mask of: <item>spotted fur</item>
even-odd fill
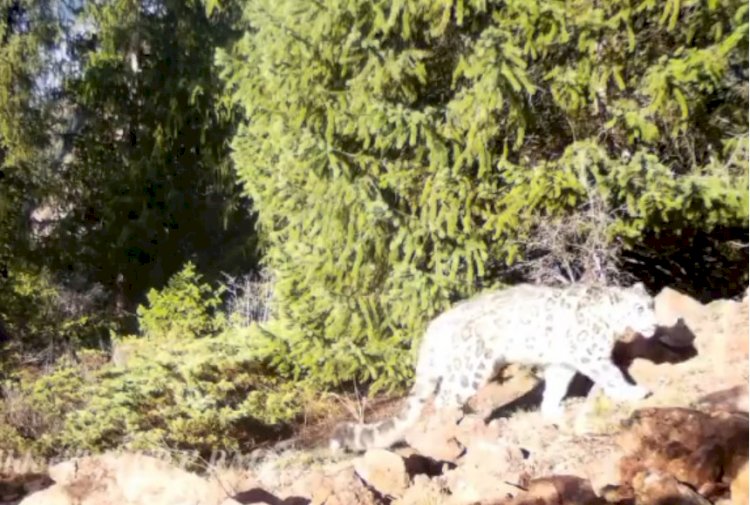
[[[611,398],[624,401],[642,399],[649,391],[641,386],[629,384],[611,360],[612,348],[616,340],[629,328],[648,338],[654,335],[656,324],[653,299],[639,282],[632,287],[597,287],[580,284],[558,287],[524,284],[488,293],[460,303],[437,317],[430,323],[422,340],[415,373],[415,383],[402,412],[393,419],[371,424],[346,423],[337,427],[331,439],[331,447],[359,451],[375,447],[387,447],[401,440],[406,430],[418,420],[425,402],[435,394],[435,408],[459,408],[505,364],[514,363],[544,366],[545,387],[541,409],[545,417],[555,419],[563,414],[561,402],[576,371],[587,376]]]

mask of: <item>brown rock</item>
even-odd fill
[[[332,478],[328,477],[320,470],[316,470],[307,475],[300,483],[299,487],[308,490],[311,498],[311,504],[325,504],[327,499],[335,494],[335,491]]]
[[[126,503],[133,505],[175,505],[189,503],[200,505],[215,505],[227,499],[232,486],[203,478],[156,458],[138,454],[117,454],[111,453],[99,456],[79,458],[54,465],[49,469],[49,475],[56,482],[53,486],[29,496],[23,501],[23,505],[75,504],[80,505],[111,505]]]
[[[688,296],[666,287],[655,298],[655,308],[660,325],[670,327],[680,319],[695,337],[695,345],[701,358],[713,362],[718,366],[731,362],[748,360],[748,298],[739,301],[720,299],[704,305]],[[685,332],[679,328],[666,328],[666,333],[675,336]],[[735,371],[725,368],[725,373],[730,376]]]
[[[409,483],[409,479],[403,458],[390,451],[382,449],[368,450],[364,455],[354,461],[354,469],[356,474],[381,494],[392,498],[402,496]]]
[[[467,415],[460,422],[456,430],[456,439],[461,446],[468,448],[479,442],[486,441],[492,442],[498,440],[501,435],[501,429],[499,423],[485,423],[484,419],[477,415]]]
[[[716,344],[719,348],[717,354],[726,362],[730,360],[748,359],[748,299],[744,298],[741,302],[723,299],[711,302],[706,306],[709,312],[708,320],[714,333],[721,337]]]
[[[532,480],[527,491],[512,501],[512,505],[597,505],[607,503],[602,499],[596,496],[590,483],[586,480],[579,477],[566,475],[558,475]]]
[[[497,415],[490,415],[496,411],[502,411],[508,406],[522,399],[524,395],[538,384],[539,380],[528,366],[516,364],[510,364],[500,370],[497,378],[480,388],[478,392],[470,399],[468,403],[472,410],[478,413],[480,418],[497,417]]]
[[[738,466],[738,461],[746,461],[748,452],[748,419],[746,415],[721,412],[710,414],[683,408],[651,408],[637,411],[628,422],[628,427],[618,438],[625,455],[620,461],[621,484],[632,487],[636,475],[649,470],[667,473],[709,496],[728,485],[727,476]]]
[[[654,297],[655,310],[658,323],[664,326],[671,326],[677,323],[678,319],[682,318],[688,326],[693,326],[696,321],[705,316],[707,309],[703,304],[687,295],[668,287],[666,287]]]
[[[391,505],[433,505],[445,503],[448,499],[447,494],[437,479],[431,479],[423,475],[417,475],[414,480],[413,484],[409,487],[401,498],[394,501]]]
[[[406,459],[408,475],[423,473],[433,476],[438,475],[460,461],[462,465],[471,464],[478,459],[478,454],[486,454],[488,446],[492,452],[500,447],[492,444],[499,439],[501,429],[498,423],[485,423],[481,416],[472,414],[463,416],[457,425],[455,413],[448,412],[431,416],[424,420],[419,428],[412,431],[407,437],[407,441],[412,448],[420,454],[418,458],[415,454]],[[472,456],[467,457],[462,456],[475,446],[479,447],[476,451],[472,451]],[[506,450],[505,444],[501,444],[501,453]],[[491,459],[496,459],[498,454],[494,454]]]
[[[731,505],[747,505],[750,501],[748,489],[748,463],[746,461],[733,480],[731,484]]]
[[[500,440],[493,442],[477,442],[468,449],[466,455],[461,459],[458,467],[445,473],[445,483],[451,494],[450,504],[496,503],[515,496],[520,490],[520,482],[519,468],[523,468],[523,455],[520,449]]]
[[[699,399],[698,403],[703,407],[707,407],[715,411],[719,410],[729,412],[748,412],[748,398],[749,392],[747,383],[743,383],[732,387],[724,389],[705,395]]]
[[[656,471],[644,471],[635,476],[633,484],[635,495],[635,505],[711,505],[710,501],[694,491],[689,487],[679,482],[671,475]]]
[[[592,489],[596,495],[604,497],[607,501],[614,502],[620,501],[621,498],[620,493],[620,483],[621,479],[620,472],[620,461],[623,454],[614,452],[605,459],[593,462],[588,465],[586,469],[586,475],[588,476]]]
[[[409,430],[405,436],[406,443],[420,453],[435,460],[448,461],[454,461],[465,451],[455,438],[457,430],[456,420],[459,416],[452,412],[442,412],[423,417],[414,427]]]
[[[378,503],[373,494],[357,476],[353,468],[349,467],[329,476],[321,471],[312,472],[305,480],[304,488],[310,490],[310,505],[374,505]]]

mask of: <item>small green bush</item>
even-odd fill
[[[6,381],[0,416],[0,451],[29,451],[42,457],[53,457],[73,451],[98,452],[113,449],[156,451],[195,451],[204,456],[217,449],[232,451],[247,451],[262,441],[276,438],[286,431],[285,424],[301,417],[303,413],[308,418],[324,411],[325,401],[311,384],[287,380],[277,373],[267,358],[273,347],[258,345],[265,341],[256,327],[223,331],[220,335],[196,339],[186,339],[179,337],[154,339],[126,338],[121,341],[128,346],[128,355],[123,365],[101,364],[99,357],[86,355],[82,362],[62,361],[50,373],[24,373]]]
[[[0,450],[11,452],[30,451],[36,453],[49,453],[54,451],[58,435],[63,431],[66,415],[84,405],[85,386],[87,381],[86,369],[67,359],[61,359],[51,371],[41,374],[25,372],[5,381],[3,388],[3,399],[0,416]]]
[[[106,302],[101,286],[94,286],[82,291],[77,291],[66,286],[46,269],[35,270],[30,268],[17,267],[10,270],[8,278],[0,281],[0,319],[6,326],[8,331],[12,336],[11,349],[16,355],[23,354],[27,357],[33,356],[48,362],[65,353],[77,348],[97,345],[110,329],[111,325],[101,309]]]
[[[172,338],[148,339],[126,339],[129,354],[125,366],[106,366],[86,385],[83,393],[87,401],[67,416],[57,442],[59,448],[98,451],[116,448],[154,450],[167,448],[171,450],[196,450],[204,454],[218,448],[229,450],[249,449],[257,442],[277,434],[280,423],[293,420],[315,396],[309,386],[282,380],[263,358],[264,351],[254,344],[256,329],[226,331],[216,336],[197,339]]]
[[[28,450],[38,455],[50,457],[72,451],[101,451],[112,449],[191,451],[207,454],[216,449],[239,450],[252,448],[257,442],[279,436],[285,424],[304,413],[308,418],[321,399],[312,382],[301,383],[277,368],[274,359],[281,350],[278,343],[255,325],[229,327],[220,306],[222,289],[214,289],[203,281],[193,264],[189,263],[160,291],[152,290],[148,295],[148,306],[139,306],[138,315],[142,331],[148,338],[111,336],[114,345],[111,361],[100,352],[79,350],[76,361],[62,360],[49,372],[17,373],[6,381],[0,423],[0,449],[14,451]]]
[[[152,289],[147,293],[148,307],[139,306],[137,310],[141,330],[147,337],[165,339],[178,338],[190,338],[216,334],[225,326],[225,317],[220,310],[222,287],[215,290],[207,283],[203,283],[201,274],[197,272],[193,264],[189,261],[181,271],[174,275],[163,289],[159,291]]]

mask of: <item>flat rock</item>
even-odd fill
[[[373,449],[367,451],[362,457],[355,459],[353,464],[356,474],[381,494],[392,498],[402,496],[409,484],[409,478],[404,460],[402,457],[390,451],[382,449]]]

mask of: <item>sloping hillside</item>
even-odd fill
[[[145,456],[131,454],[91,457],[50,467],[49,475],[55,484],[24,499],[21,505],[126,503],[133,504],[231,504],[244,503],[342,505],[390,503],[394,505],[445,504],[636,504],[675,503],[690,504],[747,503],[748,411],[748,301],[719,300],[705,305],[668,288],[657,296],[657,310],[661,321],[683,320],[658,334],[658,341],[628,335],[616,346],[615,358],[638,383],[650,387],[655,394],[637,404],[616,404],[598,395],[584,396],[589,385],[582,377],[573,384],[566,405],[567,419],[560,427],[544,422],[538,410],[540,388],[530,371],[511,366],[498,381],[484,388],[472,401],[475,407],[498,406],[489,424],[470,414],[456,424],[429,410],[407,436],[408,445],[390,450],[372,450],[363,455],[334,456],[324,447],[276,449],[255,456],[238,467],[220,463],[201,477]],[[24,479],[16,475],[11,489],[17,496],[24,492]],[[391,414],[393,404],[373,416]],[[40,476],[27,479],[39,486]]]

